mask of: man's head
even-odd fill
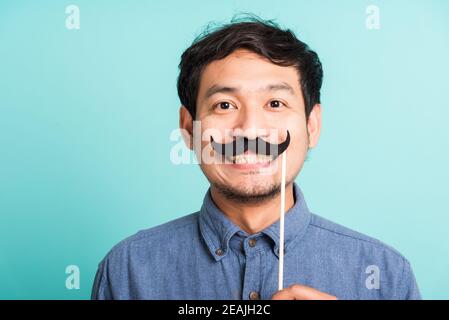
[[[193,120],[200,121],[202,137],[201,142],[201,150],[209,146],[212,140],[224,144],[240,138],[258,139],[277,145],[286,140],[288,132],[291,137],[287,152],[287,184],[292,183],[301,169],[308,150],[317,144],[321,125],[320,92],[322,81],[322,68],[318,56],[304,43],[298,40],[290,30],[281,30],[274,22],[251,18],[245,21],[234,22],[202,35],[183,53],[179,67],[178,92],[182,105],[180,111],[180,127],[189,134],[184,136],[188,146],[193,150]],[[243,155],[226,158],[230,161],[211,163],[201,162],[201,168],[213,187],[230,199],[242,202],[260,202],[275,196],[280,190],[281,171],[272,168],[279,168],[280,158],[256,154],[250,149]],[[212,149],[212,156],[220,159],[219,154]],[[204,137],[204,132],[214,132],[208,136]],[[201,153],[197,152],[197,157],[202,157]]]

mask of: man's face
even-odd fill
[[[217,143],[229,143],[237,137],[246,137],[250,139],[261,138],[268,142],[276,144],[285,141],[288,129],[290,136],[290,142],[287,152],[286,180],[289,185],[298,174],[304,162],[310,144],[304,104],[298,73],[295,67],[284,67],[276,65],[255,53],[241,49],[235,51],[223,59],[214,61],[206,66],[202,74],[197,100],[197,111],[196,121],[200,121],[202,138],[200,143],[203,151],[210,143],[210,135]],[[281,174],[281,156],[270,160],[262,156],[258,157],[251,151],[247,151],[244,155],[233,159],[234,163],[230,161],[201,161],[200,166],[212,186],[227,196],[242,201],[261,201],[277,194],[280,190]],[[211,152],[217,159],[221,159],[217,152]],[[197,157],[201,156],[197,151]]]

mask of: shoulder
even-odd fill
[[[379,240],[331,221],[315,214],[311,214],[310,228],[315,237],[318,237],[329,244],[333,244],[336,246],[346,246],[348,249],[355,250],[351,253],[355,254],[357,251],[361,251],[368,256],[377,256],[394,260],[408,265],[407,259],[396,249]]]
[[[169,245],[170,241],[182,242],[195,236],[197,232],[198,220],[199,212],[195,212],[150,228],[144,229],[122,240],[112,247],[100,264],[107,259],[120,259],[125,260],[126,256],[133,254],[149,252],[141,249],[150,248],[156,248],[165,245]]]
[[[315,250],[313,254],[319,256],[326,265],[334,268],[336,273],[344,275],[351,269],[354,279],[364,286],[380,290],[365,290],[365,298],[371,299],[375,298],[390,299],[420,299],[420,295],[410,263],[399,251],[379,240],[348,228],[312,213],[308,230],[308,247]],[[374,279],[380,279],[377,287],[371,287],[375,284]]]
[[[100,262],[97,271],[92,289],[91,299],[132,299],[136,297],[138,291],[143,288],[137,287],[131,287],[128,283],[147,283],[148,279],[143,276],[150,270],[156,269],[158,266],[167,264],[165,260],[161,260],[162,257],[166,258],[175,245],[179,245],[195,238],[197,227],[198,212],[196,212],[170,221],[154,227],[142,230],[114,245]]]

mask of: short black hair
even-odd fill
[[[196,105],[201,75],[205,67],[214,60],[219,60],[229,55],[237,49],[246,49],[267,58],[273,63],[280,66],[293,66],[297,68],[300,79],[300,84],[304,99],[306,119],[307,119],[314,105],[320,102],[320,92],[323,75],[322,66],[318,56],[308,45],[296,38],[295,33],[288,29],[284,30],[272,20],[264,20],[252,14],[245,14],[244,18],[234,17],[231,22],[218,27],[213,27],[209,25],[203,33],[196,37],[191,46],[182,54],[179,66],[180,72],[177,83],[178,94],[181,102],[191,114],[192,118],[196,119]]]

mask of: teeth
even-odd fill
[[[259,155],[249,154],[246,154],[242,155],[238,155],[234,157],[230,157],[234,164],[247,164],[262,163],[266,163],[272,161],[273,157],[271,156]]]

